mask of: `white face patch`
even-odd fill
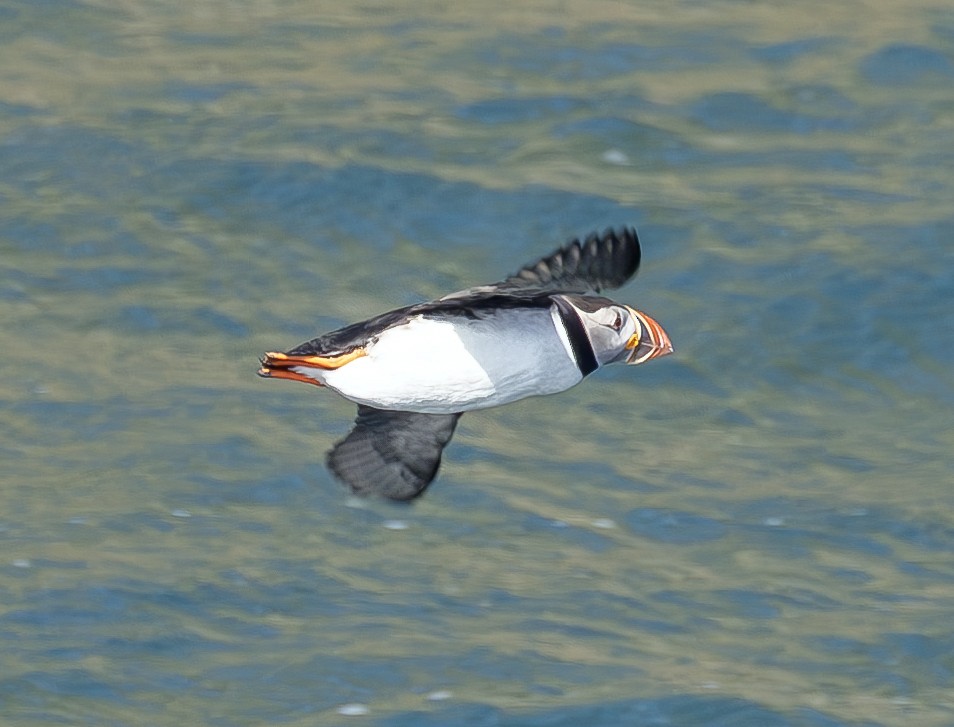
[[[628,353],[626,345],[632,336],[638,332],[639,324],[626,307],[618,305],[610,305],[592,312],[578,311],[584,323],[597,360],[601,366],[620,360]]]

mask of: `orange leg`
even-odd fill
[[[299,366],[303,367],[318,368],[329,370],[339,368],[356,359],[366,355],[366,351],[362,347],[336,357],[310,356],[297,356],[276,352],[267,352],[261,359],[262,366],[257,373],[261,377],[287,379],[322,386],[320,381],[291,369]]]
[[[302,366],[326,369],[336,369],[358,358],[366,355],[365,349],[357,348],[347,353],[332,357],[326,357],[314,355],[308,356],[297,356],[276,352],[267,352],[262,359],[263,366],[283,368],[294,366]]]
[[[263,366],[257,372],[259,376],[266,378],[273,378],[293,380],[318,386],[323,386],[322,383],[315,379],[291,370],[277,369],[273,369]]]

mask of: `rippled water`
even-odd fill
[[[526,3],[465,6],[284,3],[23,2],[0,6],[0,400],[3,405],[0,484],[0,714],[5,724],[748,725],[944,725],[954,723],[954,433],[954,246],[954,13],[948,3]],[[642,274],[615,297],[652,313],[672,335],[677,355],[637,368],[611,367],[566,394],[464,416],[436,485],[413,507],[350,500],[322,467],[323,452],[350,427],[354,407],[323,390],[255,378],[256,356],[383,310],[499,278],[572,236],[624,222],[638,226],[645,250]]]

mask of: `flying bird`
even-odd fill
[[[259,376],[305,382],[330,389],[358,405],[355,427],[327,455],[328,468],[358,495],[373,495],[407,501],[420,495],[436,477],[442,454],[462,413],[567,390],[600,367],[617,362],[637,364],[672,353],[672,343],[663,328],[647,314],[593,293],[620,287],[636,273],[642,253],[635,228],[623,228],[576,239],[498,283],[474,287],[434,300],[400,308],[319,336],[283,353],[267,352],[260,360]]]

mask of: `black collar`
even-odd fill
[[[576,309],[562,297],[557,295],[551,298],[556,306],[568,337],[574,359],[584,377],[593,372],[599,367],[592,345],[583,323]]]

